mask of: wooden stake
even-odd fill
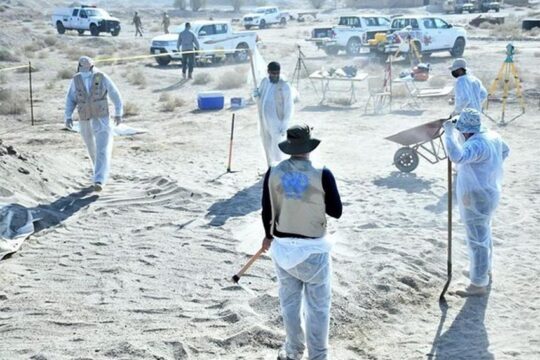
[[[235,114],[233,112],[232,116],[231,133],[230,137],[229,156],[227,171],[229,173],[231,172],[232,154],[233,145],[234,131],[235,118]]]

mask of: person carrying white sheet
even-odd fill
[[[109,77],[95,68],[93,60],[86,56],[82,56],[79,60],[77,72],[70,83],[66,98],[65,117],[65,125],[70,130],[73,126],[72,112],[77,108],[80,122],[80,132],[87,149],[93,165],[93,182],[95,191],[101,191],[109,176],[113,142],[112,126],[109,117],[108,97],[112,100],[115,110],[114,121],[117,126],[121,123],[123,112],[123,103],[117,87]]]

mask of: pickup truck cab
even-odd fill
[[[90,31],[91,35],[97,36],[102,32],[106,32],[111,33],[112,36],[118,36],[121,29],[119,19],[110,16],[108,12],[94,6],[80,6],[82,7],[64,8],[59,8],[55,10],[52,16],[52,24],[56,27],[58,34],[64,34],[66,30],[77,30],[79,34],[83,35],[85,31]]]
[[[351,56],[356,56],[363,52],[369,52],[369,48],[365,47],[369,39],[373,38],[376,33],[390,30],[390,19],[386,17],[380,16],[346,15],[348,16],[341,16],[337,25],[330,28],[317,28],[313,30],[310,38],[305,40],[310,42],[314,42],[318,49],[323,49],[329,55],[336,55],[342,50]]]
[[[257,40],[257,34],[252,31],[233,32],[231,24],[225,21],[195,21],[191,23],[191,29],[197,37],[202,52],[196,55],[197,62],[209,61],[214,63],[218,63],[227,57],[232,57],[239,62],[244,62],[249,60],[249,49],[255,49]],[[177,42],[179,35],[185,28],[185,22],[179,26],[173,27],[169,34],[160,35],[152,39],[150,50],[150,54],[169,54],[161,56],[155,58],[158,64],[163,66],[167,65],[172,61],[181,61],[182,56],[177,49]]]
[[[387,54],[399,53],[405,56],[409,55],[409,40],[413,43],[417,51],[428,56],[435,52],[449,51],[453,57],[462,57],[466,44],[466,32],[464,28],[453,25],[438,17],[426,16],[401,16],[393,19],[389,33],[384,42],[375,44],[371,47],[371,51],[380,52]]]
[[[259,27],[259,29],[263,29],[273,24],[279,24],[285,26],[287,22],[287,18],[289,17],[288,13],[281,12],[278,7],[261,7],[256,9],[254,13],[249,13],[243,16],[243,25],[247,31],[253,27]]]

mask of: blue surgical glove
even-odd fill
[[[452,132],[455,127],[455,124],[451,121],[453,120],[448,120],[443,123],[443,128],[447,136],[451,136]]]

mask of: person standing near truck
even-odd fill
[[[169,34],[169,30],[168,29],[170,25],[170,19],[166,11],[163,14],[162,23],[161,23],[163,27],[164,31],[165,34]]]
[[[138,12],[135,12],[134,15],[133,19],[132,24],[134,24],[136,28],[135,33],[135,37],[137,37],[137,35],[143,36],[142,29],[142,22],[140,17],[138,14]]]
[[[191,30],[191,24],[188,22],[185,23],[185,28],[179,35],[177,43],[177,50],[182,52],[182,71],[183,79],[186,79],[186,74],[187,70],[189,79],[192,79],[192,75],[195,61],[195,51],[200,48],[199,43],[195,34]]]

